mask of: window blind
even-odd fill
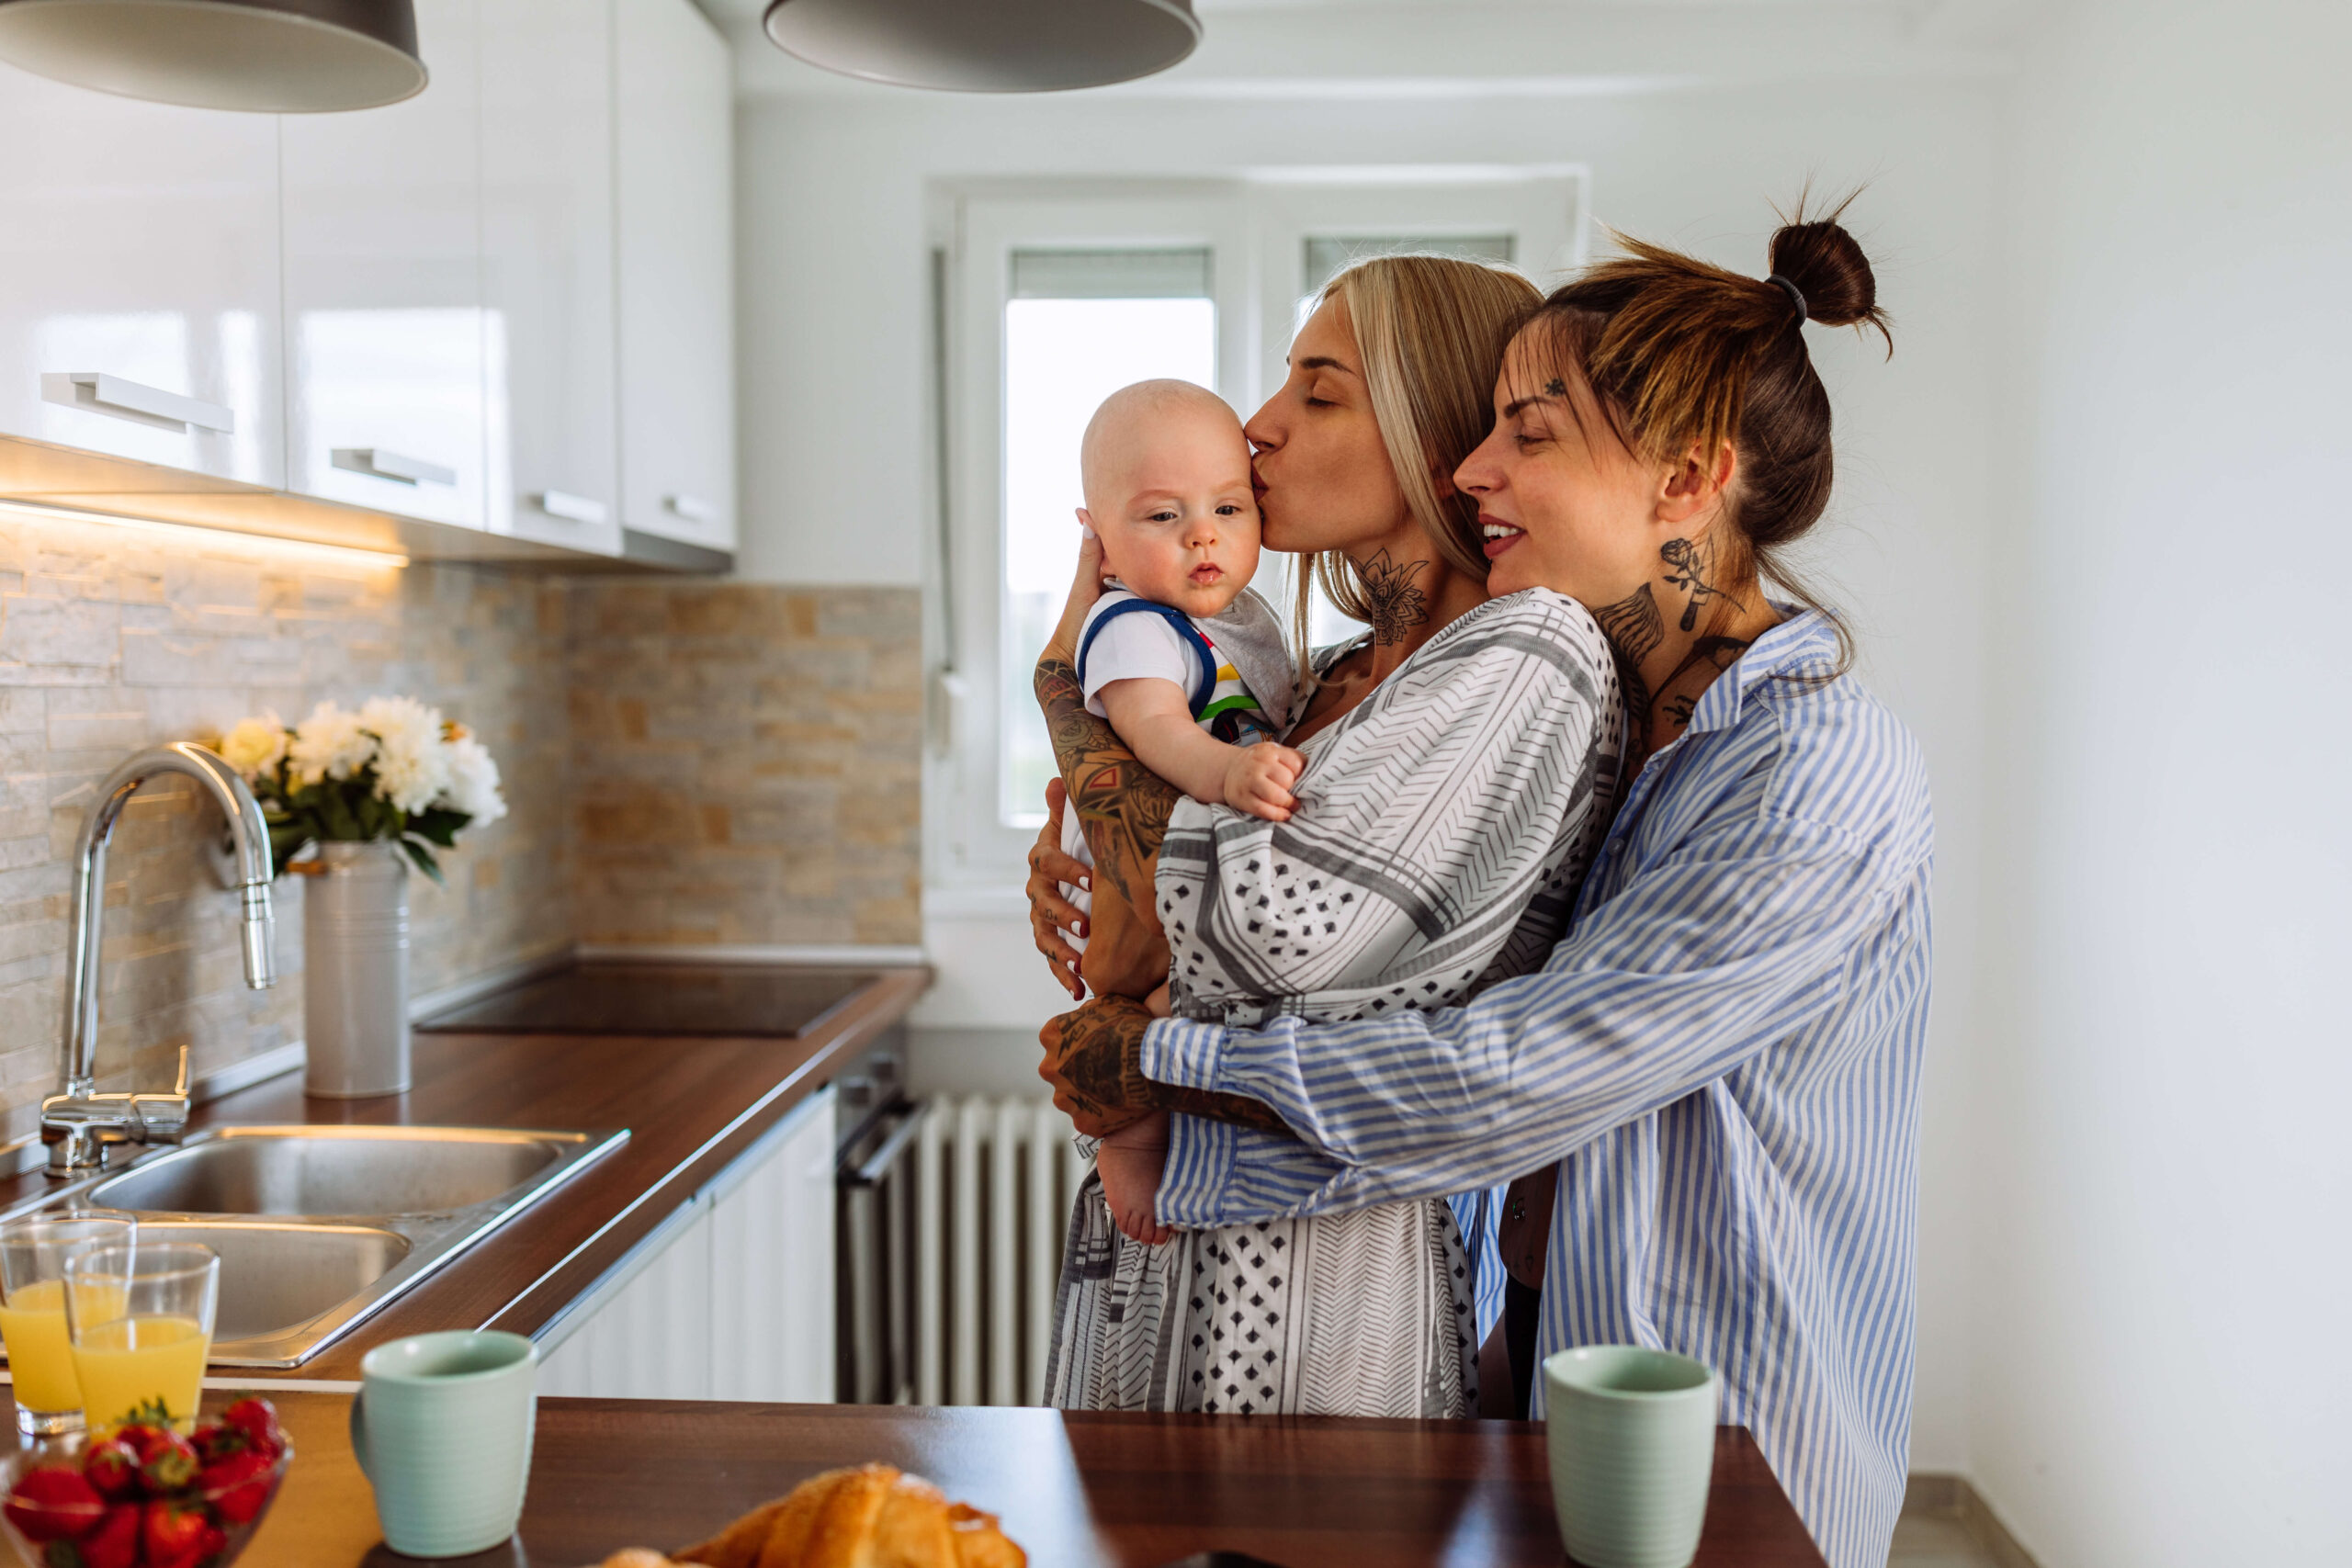
[[[1011,299],[1159,299],[1212,297],[1212,253],[1207,247],[1174,249],[1062,249],[1014,250],[1012,254]]]

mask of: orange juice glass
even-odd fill
[[[31,1215],[0,1226],[0,1342],[5,1342],[17,1404],[18,1429],[28,1436],[46,1436],[81,1429],[83,1399],[73,1359],[66,1317],[63,1264],[75,1253],[103,1246],[124,1246],[135,1240],[135,1220],[126,1213],[103,1210],[68,1210]]]
[[[135,1419],[174,1426],[184,1433],[193,1428],[218,1303],[220,1262],[210,1248],[187,1242],[94,1247],[68,1258],[65,1268],[67,1316],[75,1370],[88,1427],[100,1431]]]

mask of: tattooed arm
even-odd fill
[[[1142,1042],[1153,1015],[1143,1003],[1123,997],[1103,995],[1048,1022],[1039,1036],[1046,1053],[1039,1073],[1055,1089],[1055,1103],[1071,1117],[1080,1133],[1103,1137],[1160,1109],[1287,1135],[1289,1129],[1267,1104],[1241,1096],[1169,1086],[1145,1077],[1141,1068]]]
[[[1092,915],[1080,975],[1098,995],[1141,998],[1166,979],[1170,954],[1152,903],[1157,858],[1178,792],[1139,762],[1108,723],[1089,713],[1073,662],[1060,646],[1049,646],[1036,669],[1035,691],[1046,717],[1070,810],[1077,812],[1094,860]]]

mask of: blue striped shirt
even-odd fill
[[[1249,1096],[1277,1110],[1295,1138],[1179,1116],[1158,1206],[1163,1223],[1195,1227],[1464,1193],[1558,1161],[1558,1182],[1538,1332],[1543,1354],[1586,1343],[1639,1343],[1694,1355],[1722,1371],[1724,1420],[1747,1426],[1834,1568],[1883,1568],[1905,1486],[1912,1373],[1917,1096],[1928,1000],[1931,819],[1924,759],[1905,728],[1854,679],[1791,680],[1830,669],[1836,631],[1811,613],[1772,627],[1704,692],[1682,737],[1647,760],[1580,895],[1575,925],[1542,971],[1497,984],[1464,1007],[1317,1026],[1284,1018],[1252,1032],[1170,1019],[1151,1026],[1142,1067],[1154,1080]]]

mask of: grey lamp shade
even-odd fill
[[[775,0],[765,12],[764,28],[772,40],[797,58],[843,74],[898,85],[973,92],[1039,92],[1102,85],[1144,76],[1176,64],[1193,51],[1202,32],[1188,0]]]
[[[413,0],[0,0],[0,59],[42,76],[119,96],[198,107],[263,112],[321,112],[374,107],[408,98],[424,88],[428,76],[418,52]]]

